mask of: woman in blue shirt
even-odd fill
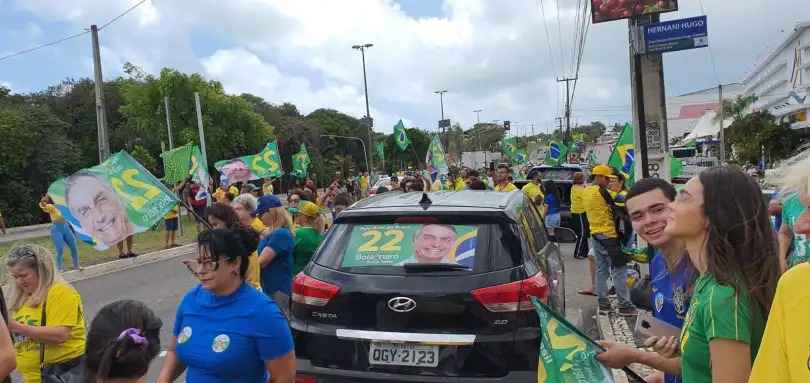
[[[555,182],[552,180],[547,180],[543,182],[543,187],[545,191],[545,195],[543,205],[543,214],[545,218],[545,224],[551,233],[554,227],[560,226],[560,200],[561,202],[560,194]]]
[[[217,229],[205,231],[198,235],[197,264],[197,276],[201,283],[186,295],[177,310],[172,337],[158,381],[162,383],[174,382],[185,370],[186,381],[197,383],[246,382],[254,383],[275,382],[293,383],[295,378],[295,356],[292,338],[286,319],[273,301],[245,281],[249,255],[256,247],[258,240],[254,231],[240,228],[236,229]]]
[[[262,221],[267,228],[258,246],[260,273],[260,280],[262,291],[275,301],[285,316],[289,318],[290,300],[292,292],[292,275],[294,235],[292,229],[292,223],[288,214],[283,208],[280,200],[274,196],[262,196],[258,201],[257,209],[253,214]]]

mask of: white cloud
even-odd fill
[[[548,127],[562,111],[564,88],[555,78],[570,75],[576,1],[559,1],[562,40],[558,39],[557,4],[550,0],[513,0],[501,2],[482,0],[444,0],[441,17],[413,18],[392,0],[232,0],[191,0],[149,1],[100,32],[105,77],[120,75],[122,62],[132,61],[153,74],[166,65],[188,72],[198,71],[222,82],[230,93],[252,92],[274,103],[294,102],[304,114],[324,106],[358,117],[366,114],[360,53],[351,49],[353,44],[374,43],[366,54],[371,112],[377,131],[390,131],[395,121],[405,115],[407,123],[434,130],[440,116],[439,101],[433,91],[445,88],[445,116],[467,127],[476,121],[473,110],[482,109],[482,121],[497,119]],[[767,45],[775,46],[795,23],[806,0],[704,1],[709,18],[710,38],[721,81],[730,82],[740,77]],[[596,119],[617,121],[630,116],[630,101],[626,21],[591,25],[573,105],[573,114],[582,123]],[[76,28],[107,22],[137,1],[80,0],[57,2],[50,0],[15,0],[15,7],[38,16],[40,23],[68,22]],[[670,54],[665,57],[667,87],[670,94],[716,86],[707,49]],[[700,5],[682,0],[680,12],[664,15],[664,19],[700,15]],[[560,41],[563,47],[564,70],[560,64]],[[545,4],[546,27],[543,23],[541,4]]]
[[[10,82],[0,81],[0,87],[4,87],[8,89],[13,93],[13,88]]]

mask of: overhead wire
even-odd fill
[[[545,33],[547,46],[549,51],[551,64],[555,74],[555,77],[559,77],[556,66],[554,58],[553,52],[550,41],[550,35],[549,35],[544,7],[544,1],[542,0],[540,2],[543,22]]]
[[[560,0],[554,0],[556,5],[557,16],[558,26],[558,41],[560,53],[560,65],[562,70],[563,76],[565,72],[564,59],[562,40],[561,24],[560,9]]]
[[[719,76],[717,70],[716,64],[711,45],[708,45],[708,48],[710,55],[712,65],[715,78],[718,86],[722,85],[720,81]],[[699,0],[702,16],[706,15],[703,5],[703,1]]]
[[[0,57],[0,61],[1,61],[35,51],[51,46],[71,40],[76,38],[90,33],[89,29],[85,31],[57,40],[35,47],[25,50],[13,53]],[[118,15],[97,29],[100,30],[106,27],[115,22],[127,14],[147,1],[148,0],[143,0],[138,3],[132,7]]]

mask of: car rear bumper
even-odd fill
[[[446,383],[450,381],[457,383],[512,383],[537,381],[537,371],[513,371],[502,377],[489,378],[485,377],[454,377],[440,376],[408,375],[337,369],[314,366],[309,360],[300,358],[296,360],[297,375],[317,378],[316,383],[363,383],[386,382],[407,382]]]

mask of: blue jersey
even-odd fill
[[[653,311],[653,316],[679,328],[683,327],[684,319],[690,303],[689,289],[686,283],[686,274],[688,259],[683,259],[671,272],[668,268],[664,257],[659,251],[650,262],[650,271],[652,291]],[[665,383],[677,383],[681,382],[680,378],[673,376],[665,375]]]
[[[275,360],[292,352],[294,348],[292,337],[286,320],[274,301],[247,283],[243,283],[234,293],[223,297],[217,296],[197,285],[184,298],[177,310],[173,332],[177,339],[176,352],[179,359],[187,367],[186,378],[187,382],[204,383],[225,382],[264,383],[269,379],[264,361]]]
[[[292,256],[294,241],[292,233],[287,228],[281,228],[276,230],[260,241],[257,251],[260,257],[262,252],[266,247],[273,249],[276,254],[273,260],[266,266],[260,269],[260,282],[263,292],[268,295],[280,291],[288,295],[292,295],[292,276],[293,256]]]
[[[549,193],[544,198],[544,204],[548,206],[547,215],[552,215],[561,213],[560,212],[559,207],[559,203],[556,199],[553,194]]]

